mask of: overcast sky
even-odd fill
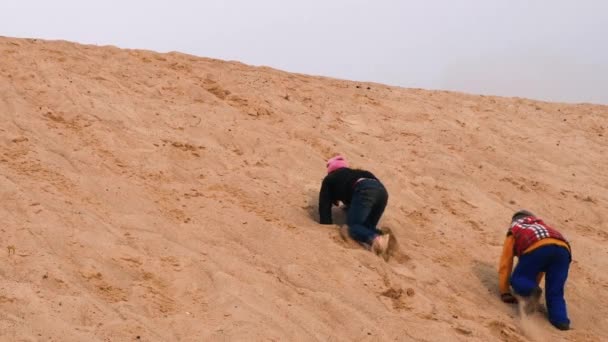
[[[201,56],[240,61],[248,64],[269,66],[289,71],[364,81],[371,81],[407,87],[456,90],[474,93],[516,96],[564,102],[587,102],[608,104],[608,0],[304,0],[300,1],[280,0],[104,0],[0,0],[0,36],[61,39],[85,43],[162,51],[179,51]]]

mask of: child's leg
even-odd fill
[[[361,243],[371,244],[373,240],[377,235],[376,231],[368,228],[365,223],[366,219],[370,214],[374,205],[374,199],[373,194],[369,190],[362,187],[355,190],[351,202],[350,207],[347,213],[347,222],[349,235],[355,240]]]
[[[555,325],[565,324],[569,324],[570,320],[568,318],[566,304],[564,297],[564,286],[568,276],[570,260],[570,254],[564,247],[556,246],[549,246],[552,250],[552,256],[551,261],[547,267],[545,284],[546,288],[546,295],[545,295],[548,313],[550,322]]]
[[[365,225],[369,228],[378,231],[377,225],[387,205],[388,199],[388,193],[380,183],[378,183],[374,196],[375,198],[374,204],[370,213],[365,221]]]
[[[541,247],[531,252],[523,255],[519,257],[519,260],[511,277],[511,284],[516,294],[526,297],[530,296],[534,289],[538,288],[537,279],[538,274],[542,272],[546,266],[547,254],[546,247]]]

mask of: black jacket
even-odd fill
[[[332,204],[337,204],[339,200],[349,207],[352,198],[355,182],[360,178],[366,178],[377,179],[370,171],[346,168],[341,168],[327,175],[323,180],[319,196],[319,208],[320,224],[332,224],[332,214],[331,210]]]

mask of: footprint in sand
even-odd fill
[[[349,115],[340,118],[340,121],[347,125],[353,132],[365,133],[373,136],[382,135],[383,131],[382,128],[375,125],[371,125],[360,118],[359,115]]]

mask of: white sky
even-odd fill
[[[0,36],[61,39],[85,43],[162,51],[179,51],[201,56],[240,61],[248,64],[265,65],[289,71],[363,81],[371,81],[407,87],[456,90],[474,93],[525,97],[555,101],[608,103],[608,0],[309,0],[305,1],[275,0],[147,0],[105,0],[0,0]]]

